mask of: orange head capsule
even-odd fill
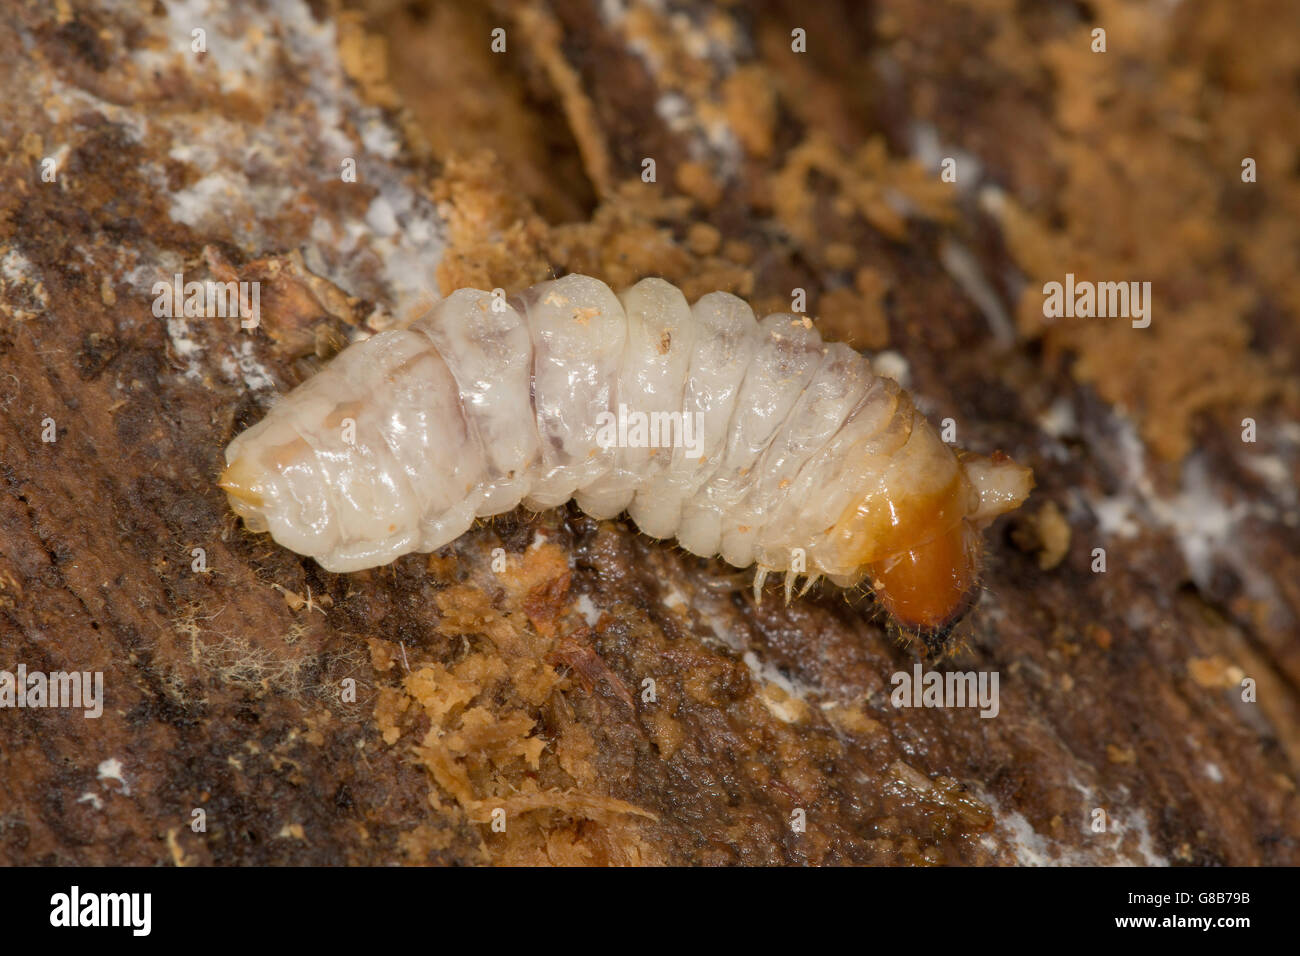
[[[850,506],[831,531],[829,557],[841,572],[832,578],[846,584],[865,578],[871,585],[877,601],[901,628],[918,636],[932,649],[943,648],[953,628],[974,602],[979,572],[982,528],[998,515],[1017,508],[1032,488],[1032,472],[1000,454],[990,458],[972,455],[954,456],[946,452],[928,456],[928,468],[910,471],[911,482],[887,480]]]
[[[979,568],[979,534],[967,521],[963,520],[954,527],[925,542],[868,566],[867,575],[873,583],[877,600],[901,626],[926,638],[934,637],[940,644],[973,603]]]

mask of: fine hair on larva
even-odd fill
[[[799,574],[850,588],[864,582],[900,626],[921,633],[946,632],[969,604],[977,580],[982,527],[1024,501],[1032,486],[1032,473],[999,453],[988,457],[957,451],[942,441],[894,380],[874,375],[866,358],[842,343],[826,343],[803,315],[773,314],[759,321],[744,300],[725,292],[710,293],[690,306],[678,288],[659,278],[646,278],[617,295],[601,280],[575,274],[534,285],[513,298],[473,289],[456,290],[407,328],[385,331],[348,347],[229,444],[221,484],[245,524],[336,573],[381,566],[407,553],[433,551],[456,539],[478,519],[524,506],[539,512],[570,500],[596,519],[627,513],[643,532],[744,569],[754,565],[756,597],[767,574],[784,572],[787,601]]]

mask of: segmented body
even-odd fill
[[[938,627],[972,585],[979,541],[971,530],[1021,501],[1029,488],[1029,473],[1008,460],[960,456],[943,443],[896,382],[873,374],[866,359],[844,344],[826,344],[806,317],[774,314],[759,322],[744,301],[727,293],[710,293],[691,306],[672,284],[649,278],[618,295],[598,279],[572,275],[535,286],[509,300],[476,289],[454,292],[408,328],[384,332],[346,349],[318,374],[287,395],[262,421],[231,441],[223,483],[248,526],[340,573],[381,565],[405,553],[438,549],[466,531],[476,519],[509,511],[520,504],[538,511],[574,499],[592,517],[611,518],[626,510],[641,531],[743,568],[826,576],[844,586],[868,577],[884,592],[908,588],[940,566],[932,610],[919,612],[896,599],[890,609],[914,627]],[[914,574],[902,565],[936,550]],[[649,420],[652,434],[636,433],[636,422]],[[942,581],[944,563],[954,565],[952,581]],[[632,419],[630,430],[610,422]]]

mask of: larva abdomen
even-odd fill
[[[599,280],[572,274],[531,288],[509,301],[478,290],[458,290],[409,328],[381,333],[342,352],[326,369],[287,395],[263,420],[230,443],[222,484],[245,523],[338,573],[384,564],[407,552],[434,550],[461,535],[476,519],[524,505],[539,511],[573,498],[597,518],[627,512],[650,535],[676,538],[689,551],[770,572],[806,573],[849,586],[867,576],[898,621],[919,630],[945,627],[961,611],[975,579],[980,526],[1023,501],[1031,485],[1030,473],[1007,459],[960,455],[943,443],[895,382],[874,376],[864,358],[844,345],[824,343],[807,318],[777,314],[758,322],[744,301],[725,293],[708,294],[691,307],[675,286],[648,278],[617,296]]]

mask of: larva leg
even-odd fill
[[[1027,497],[1033,486],[1032,472],[1028,468],[1018,465],[1006,455],[1000,453],[989,457],[964,453],[959,458],[966,476],[979,496],[979,506],[969,515],[969,519],[981,527],[999,515],[1012,511]]]
[[[778,518],[778,513],[790,498],[790,491],[814,455],[824,448],[843,427],[848,417],[867,394],[872,378],[858,353],[840,343],[827,346],[824,360],[790,412],[784,426],[767,448],[755,469],[756,475],[747,504],[746,522],[758,527],[755,545],[757,560],[770,566],[789,566],[796,549],[802,549],[806,556],[814,540],[816,527],[805,520],[791,520],[789,515]]]

